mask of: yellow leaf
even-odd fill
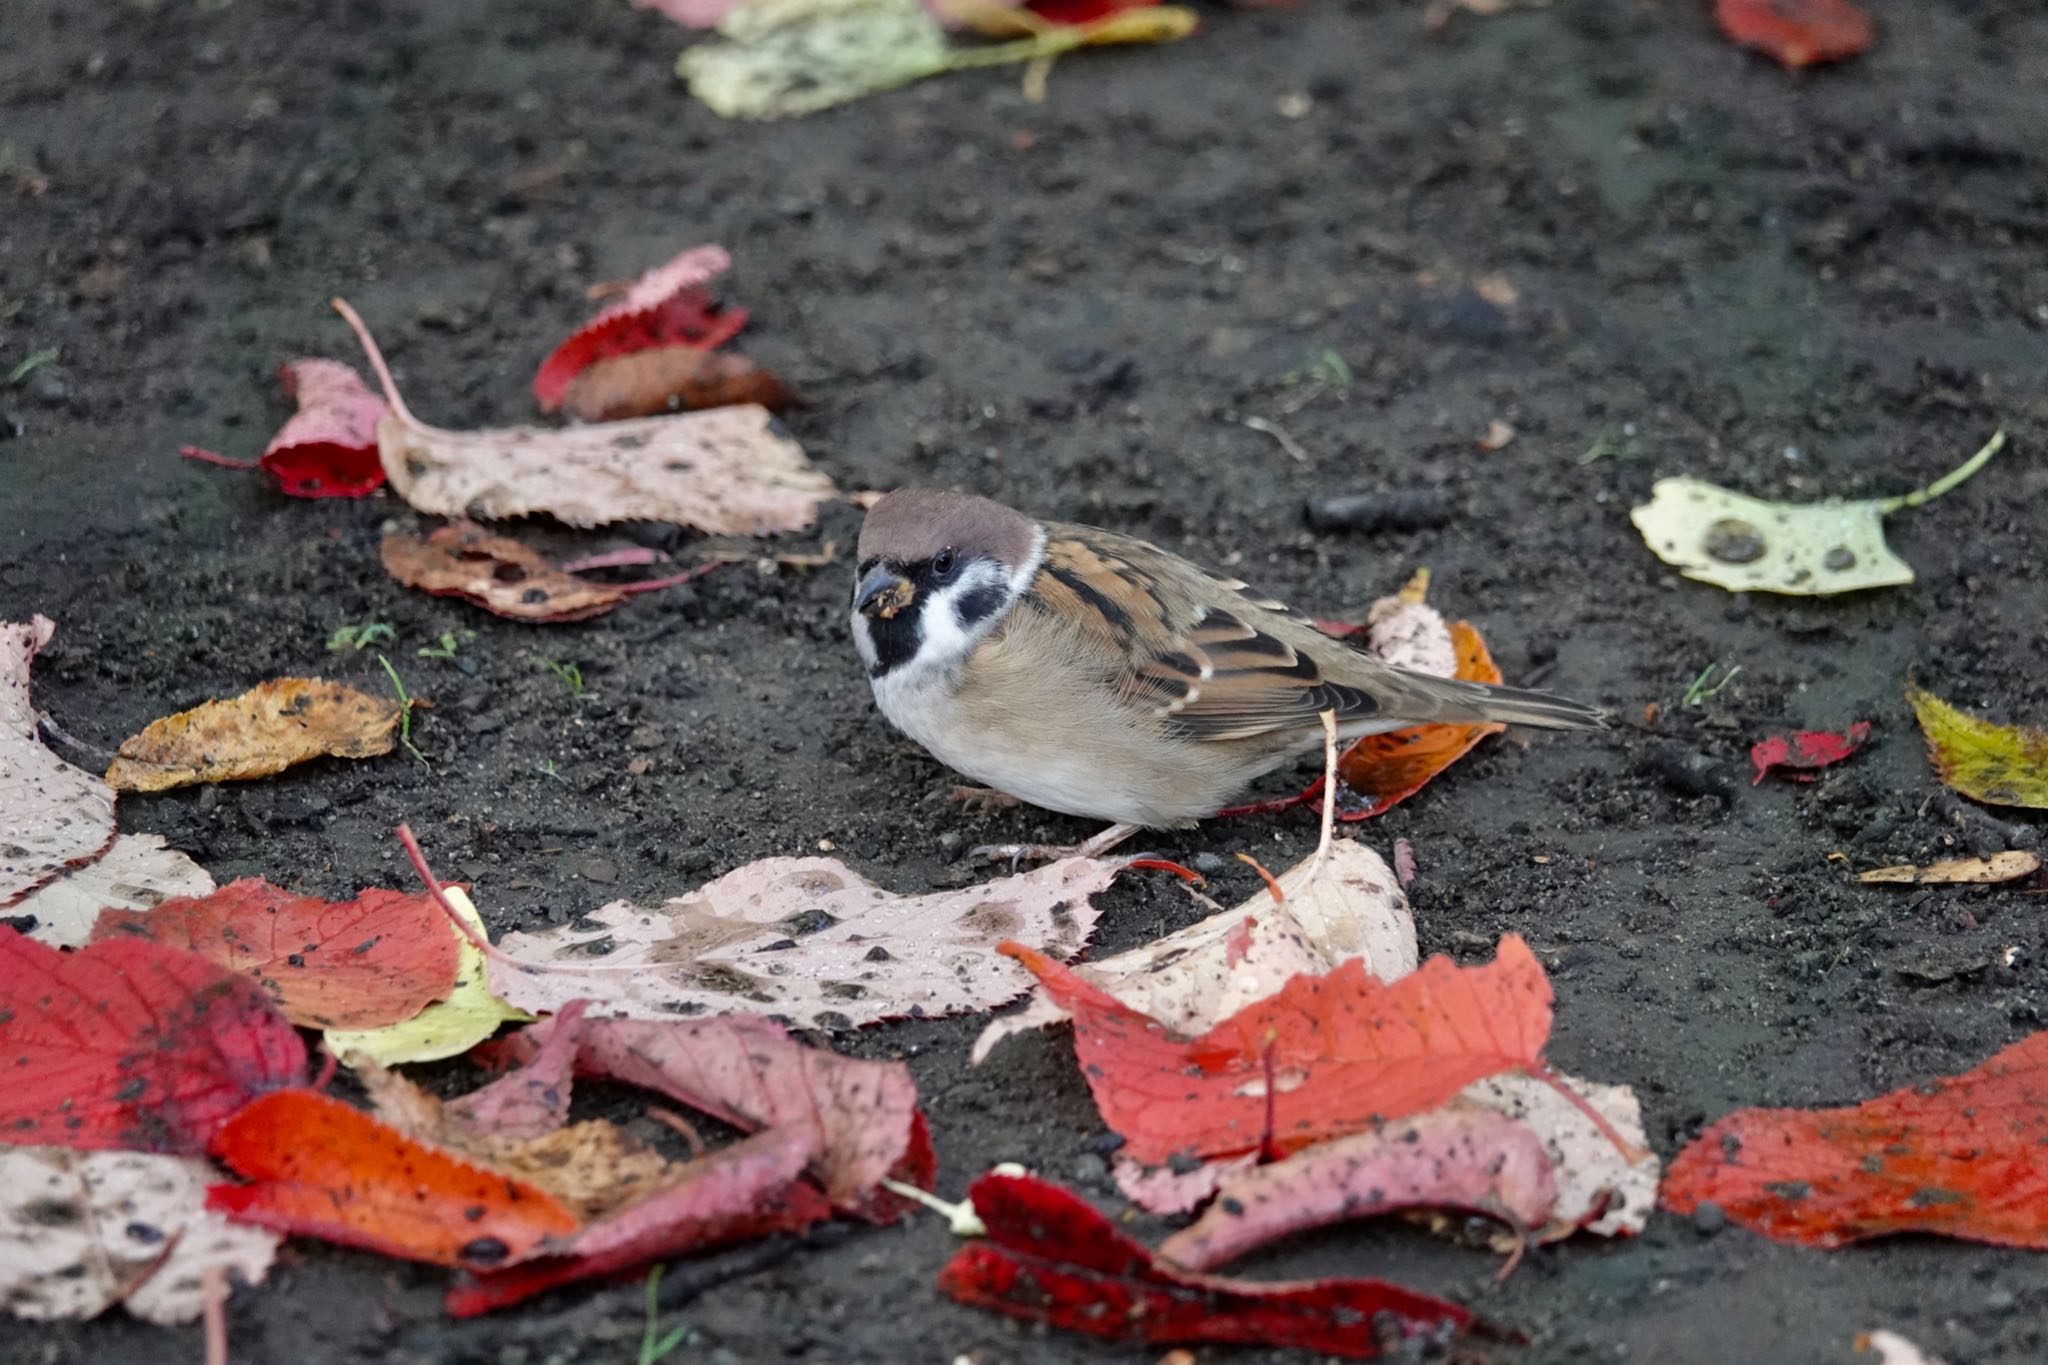
[[[324,1036],[330,1051],[346,1060],[355,1053],[384,1066],[457,1056],[493,1035],[504,1022],[528,1022],[534,1017],[504,1003],[489,992],[485,958],[477,947],[465,940],[460,953],[457,986],[446,999],[428,1006],[410,1020],[371,1030],[327,1030]],[[450,904],[481,934],[485,930],[479,914],[462,890],[452,885],[444,888]]]
[[[270,680],[235,698],[215,701],[156,721],[122,744],[105,777],[115,790],[152,792],[183,786],[266,776],[319,756],[366,757],[390,752],[401,713],[396,701],[371,696],[348,686],[318,679],[284,678]]]
[[[1916,686],[1906,692],[1928,742],[1931,760],[1944,783],[1960,793],[1985,803],[2048,809],[2048,733],[2033,727],[1999,725],[1962,711]]]

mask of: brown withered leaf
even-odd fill
[[[320,679],[290,677],[270,680],[233,699],[212,701],[154,722],[121,745],[105,779],[117,791],[160,791],[188,785],[262,777],[318,756],[370,757],[391,751],[401,712],[396,700],[373,697],[354,688]]]
[[[460,597],[497,615],[532,622],[570,622],[608,613],[628,596],[615,588],[561,571],[535,550],[509,538],[492,535],[469,521],[458,521],[423,537],[405,532],[392,532],[380,544],[380,558],[388,573],[401,584],[434,594]]]
[[[756,404],[771,411],[782,411],[796,404],[796,398],[776,376],[746,357],[689,346],[665,346],[598,360],[580,373],[568,386],[564,406],[571,415],[584,422],[603,422],[743,404]]]
[[[2011,850],[1986,857],[1942,860],[1923,866],[1904,864],[1883,867],[1860,873],[1858,879],[1860,883],[1927,884],[1983,884],[2017,880],[2038,871],[2042,865],[2040,857],[2030,851]]]

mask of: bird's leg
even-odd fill
[[[1077,857],[1088,858],[1097,857],[1128,839],[1142,827],[1130,823],[1116,823],[1081,843],[1067,846],[1039,844],[984,845],[971,849],[970,856],[1010,862],[1014,865],[1023,861],[1049,861]]]
[[[1018,798],[993,788],[965,785],[956,785],[946,790],[945,799],[969,811],[982,811],[1013,808],[1023,804]]]

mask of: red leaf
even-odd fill
[[[519,1061],[533,1055],[559,1027],[576,1029],[578,1071],[652,1089],[746,1131],[789,1126],[811,1135],[814,1169],[835,1207],[882,1219],[895,1217],[899,1202],[876,1189],[878,1180],[889,1175],[920,1185],[930,1184],[933,1162],[912,1079],[904,1064],[848,1058],[791,1041],[780,1026],[763,1017],[738,1015],[707,1019],[657,1022],[616,1019],[544,1022],[508,1039],[498,1052]]]
[[[376,429],[387,408],[384,399],[367,388],[352,367],[334,361],[309,357],[279,366],[279,377],[287,395],[297,398],[299,410],[278,432],[256,464],[275,479],[281,491],[294,497],[363,497],[385,483]],[[180,454],[232,467],[247,465],[188,446]]]
[[[1295,976],[1275,995],[1246,1007],[1196,1039],[1184,1039],[1043,955],[1011,943],[1002,947],[1036,973],[1049,996],[1074,1017],[1076,1053],[1106,1124],[1127,1139],[1126,1155],[1147,1164],[1249,1151],[1259,1146],[1267,1118],[1266,1049],[1277,1081],[1272,1123],[1277,1145],[1285,1151],[1437,1106],[1472,1081],[1507,1070],[1537,1068],[1551,1022],[1551,991],[1541,967],[1519,935],[1503,937],[1494,963],[1466,968],[1438,956],[1389,986],[1370,976],[1362,959],[1351,959],[1323,976]]]
[[[780,412],[796,405],[795,396],[770,372],[746,357],[709,351],[700,347],[671,345],[597,360],[576,376],[566,390],[563,405],[577,421],[602,422],[748,403]]]
[[[202,1152],[216,1129],[257,1095],[304,1083],[306,1053],[298,1035],[256,984],[196,955],[145,942],[115,942],[63,954],[0,925],[0,1057],[6,1084],[0,1087],[0,1142],[81,1149],[122,1148],[171,1153]]]
[[[1125,10],[1160,3],[1160,0],[1029,0],[1026,7],[1042,19],[1055,24],[1076,26],[1094,22]]]
[[[664,265],[644,274],[618,303],[598,314],[558,347],[541,365],[532,386],[541,410],[552,413],[562,405],[571,382],[595,361],[661,346],[686,345],[711,351],[739,333],[748,316],[743,308],[720,309],[699,286],[730,267],[727,253],[717,246],[701,246],[685,251]]]
[[[1151,1253],[1074,1194],[1038,1179],[989,1174],[974,1182],[969,1196],[988,1229],[988,1240],[963,1247],[941,1273],[940,1286],[957,1300],[1006,1314],[1100,1336],[1153,1343],[1238,1342],[1307,1349],[1362,1360],[1377,1355],[1379,1324],[1391,1323],[1403,1338],[1447,1339],[1473,1323],[1463,1307],[1382,1281],[1337,1279],[1267,1284],[1182,1272],[1156,1262]]]
[[[1724,34],[1739,44],[1757,48],[1792,68],[1847,58],[1867,48],[1874,36],[1873,24],[1867,15],[1846,0],[1716,0],[1715,18]]]
[[[439,1265],[489,1267],[530,1256],[547,1236],[565,1236],[578,1228],[577,1218],[550,1194],[521,1180],[470,1163],[412,1138],[341,1102],[305,1089],[270,1095],[247,1106],[215,1134],[211,1154],[254,1184],[211,1186],[206,1207],[243,1222]]]
[[[549,1254],[528,1263],[478,1275],[446,1296],[445,1305],[453,1316],[468,1317],[513,1304],[558,1285],[631,1269],[647,1262],[704,1250],[781,1231],[797,1231],[831,1216],[830,1204],[800,1177],[813,1152],[810,1135],[797,1128],[773,1128],[686,1164],[669,1183],[636,1203],[544,1248]]]
[[[294,1024],[315,1028],[370,1029],[409,1019],[453,990],[458,978],[459,939],[431,896],[370,889],[353,901],[333,903],[293,894],[257,878],[243,878],[204,897],[173,897],[146,911],[104,910],[91,933],[93,943],[139,938],[194,952],[233,971],[254,977]]]
[[[2005,1049],[1968,1073],[1903,1088],[1855,1106],[1819,1110],[1751,1109],[1737,1111],[1709,1126],[1670,1163],[1661,1192],[1664,1207],[1684,1214],[1711,1200],[1732,1220],[1773,1239],[1806,1246],[1837,1247],[1865,1239],[1900,1233],[1925,1233],[2048,1250],[2048,1168],[2041,1155],[2048,1138],[2048,1031]]]
[[[1751,747],[1750,754],[1756,769],[1753,785],[1760,784],[1766,775],[1775,768],[1793,770],[1816,769],[1840,762],[1858,750],[1871,734],[1871,721],[1853,723],[1844,732],[1806,731],[1768,736]],[[1787,771],[1784,775],[1798,781],[1812,781],[1814,777],[1798,771]]]

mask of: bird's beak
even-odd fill
[[[913,584],[885,565],[878,565],[861,580],[855,593],[855,610],[863,615],[890,620],[914,599],[915,591]]]

